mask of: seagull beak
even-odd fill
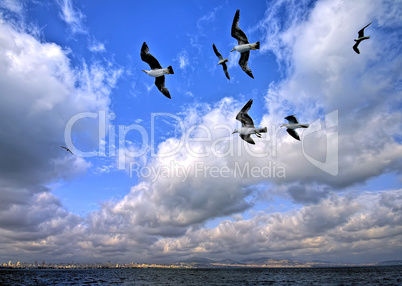
[[[233,52],[235,49],[234,48],[230,51]]]
[[[284,126],[284,125],[283,123],[280,127],[280,128]]]

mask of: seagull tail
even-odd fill
[[[267,127],[263,127],[265,128],[258,128],[256,131],[259,133],[267,133]]]
[[[167,69],[169,74],[174,74],[174,72],[172,66],[168,66]]]
[[[303,128],[308,128],[309,126],[309,124],[301,124],[300,126]]]

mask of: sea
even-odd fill
[[[402,285],[402,266],[377,266],[375,267],[348,267],[326,268],[249,268],[173,269],[143,268],[121,269],[73,269],[69,270],[51,269],[0,269],[0,285],[118,285],[226,285],[326,285]]]

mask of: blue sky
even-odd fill
[[[334,0],[306,1],[279,0],[250,2],[244,1],[45,1],[7,1],[0,2],[0,83],[1,133],[0,218],[0,260],[92,261],[149,262],[173,262],[194,257],[240,260],[255,257],[265,257],[344,262],[368,262],[399,259],[402,246],[401,135],[401,15],[402,1],[351,1]],[[236,9],[240,9],[240,27],[252,42],[260,41],[261,48],[250,53],[249,64],[255,79],[244,73],[238,64],[240,54],[230,51],[238,42],[229,34]],[[254,101],[249,113],[257,126],[267,126],[268,132],[251,147],[230,131],[241,126],[234,116],[251,97]],[[139,56],[144,41],[163,67],[172,66],[175,74],[165,76],[172,99],[164,97],[154,85],[154,79],[140,70],[150,68]],[[280,126],[289,114],[296,114],[300,122],[311,124],[308,129],[300,131],[302,142],[296,141]],[[369,22],[374,22],[365,30],[371,39],[361,43],[359,56],[352,49],[357,32]],[[226,79],[212,48],[213,42],[228,61],[230,80]],[[65,152],[59,145],[69,146],[76,155]],[[97,154],[87,157],[84,152],[92,152]]]

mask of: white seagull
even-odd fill
[[[370,23],[367,25],[358,32],[358,38],[353,40],[356,42],[354,46],[353,45],[353,50],[358,54],[360,54],[360,52],[358,48],[358,44],[359,45],[361,41],[366,40],[371,38],[368,36],[364,36],[364,29],[368,27],[371,23]]]
[[[284,127],[288,128],[286,130],[291,136],[300,141],[300,138],[298,134],[295,129],[300,128],[308,128],[309,126],[309,124],[299,124],[297,119],[294,115],[290,115],[284,118],[284,119],[288,120],[288,122],[290,123],[281,125],[280,127]]]
[[[240,56],[239,64],[244,72],[245,72],[252,78],[254,78],[251,70],[248,66],[248,61],[250,53],[250,50],[255,50],[260,48],[260,44],[259,41],[258,41],[254,43],[250,44],[244,32],[240,29],[238,25],[239,21],[239,13],[240,13],[239,9],[237,9],[234,17],[231,29],[231,36],[238,40],[238,45],[234,47],[231,51],[232,52],[235,50],[241,53],[241,58]]]
[[[261,138],[261,134],[259,133],[267,133],[267,127],[261,128],[256,128],[254,125],[252,118],[247,113],[251,106],[254,100],[250,99],[239,112],[236,117],[236,119],[240,121],[242,123],[242,127],[238,129],[235,129],[232,134],[237,133],[239,133],[239,135],[242,139],[251,144],[255,144],[254,140],[251,137],[252,134],[254,134],[258,137]]]
[[[162,68],[162,67],[159,63],[156,58],[149,53],[149,49],[146,43],[147,42],[144,42],[141,49],[141,58],[144,62],[148,63],[151,69],[150,71],[146,70],[141,70],[143,71],[149,75],[153,77],[155,77],[155,84],[160,91],[168,98],[170,99],[171,97],[169,91],[165,86],[165,78],[164,74],[174,74],[174,72],[171,65],[166,68]]]
[[[227,78],[230,80],[230,78],[227,67],[226,62],[230,61],[226,58],[224,60],[222,56],[219,52],[214,44],[213,45],[213,49],[215,53],[219,59],[219,61],[217,65],[221,64],[223,68],[223,70]]]
[[[68,152],[69,152],[73,155],[72,151],[68,148],[63,146],[59,146],[64,149]]]

